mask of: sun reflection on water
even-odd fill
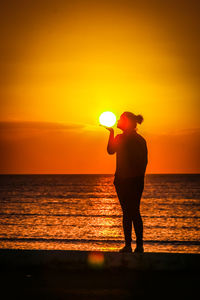
[[[64,176],[52,176],[28,177],[13,177],[14,185],[10,181],[1,186],[0,227],[0,236],[1,248],[42,249],[80,250],[95,251],[118,251],[124,243],[121,208],[113,184],[113,176],[108,175]],[[145,251],[154,252],[187,252],[200,253],[199,232],[199,221],[200,217],[198,189],[199,181],[185,181],[185,191],[179,189],[184,178],[162,176],[162,178],[158,176],[146,176],[145,187],[141,203],[141,212],[144,224],[144,243]],[[132,236],[134,244],[135,237],[134,230]],[[37,188],[37,198],[35,195]]]

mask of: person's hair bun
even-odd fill
[[[137,115],[136,118],[137,123],[141,124],[142,123],[144,119],[142,115]]]

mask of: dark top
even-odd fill
[[[131,178],[145,175],[146,168],[148,161],[148,154],[146,142],[144,138],[135,131],[130,132],[125,132],[116,136],[114,140],[114,150],[116,153],[116,167],[115,178]]]

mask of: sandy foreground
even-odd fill
[[[198,295],[200,279],[200,254],[160,253],[150,253],[138,254],[130,253],[126,254],[115,252],[64,251],[62,250],[18,250],[0,249],[0,275],[1,291],[5,296],[1,299],[133,299],[137,296],[154,297],[162,299],[166,297],[194,297]]]

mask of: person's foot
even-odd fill
[[[144,253],[144,249],[142,245],[137,245],[134,251],[134,253]]]
[[[132,251],[132,250],[131,246],[125,245],[127,246],[125,246],[121,249],[118,251],[121,253],[131,253]]]

